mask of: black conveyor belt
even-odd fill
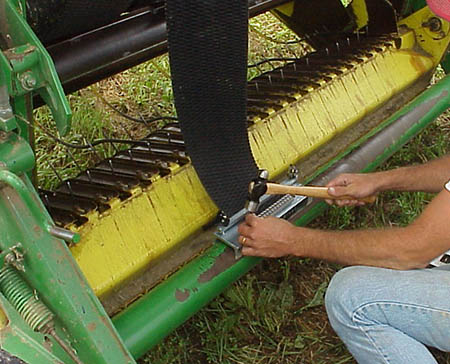
[[[246,121],[246,96],[248,24],[248,0],[231,1],[215,0],[168,0],[166,6],[170,62],[176,108],[188,153],[203,184],[211,197],[220,209],[229,217],[244,207],[249,183],[257,174],[257,168],[249,146]]]

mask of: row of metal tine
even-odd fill
[[[111,144],[115,151],[115,155],[98,163],[94,167],[83,170],[78,164],[69,149],[67,149],[79,171],[78,177],[64,181],[55,167],[49,165],[61,183],[55,191],[40,190],[40,197],[58,225],[63,226],[73,223],[81,225],[87,221],[86,214],[93,210],[104,212],[110,208],[110,202],[117,198],[123,200],[129,198],[135,188],[148,186],[158,177],[163,177],[170,174],[172,168],[183,165],[189,162],[180,128],[177,123],[172,123],[152,133],[146,138],[133,142],[133,147],[121,151],[112,141]],[[302,95],[330,80],[330,74],[336,75],[371,57],[382,48],[394,46],[393,36],[372,37],[357,35],[346,37],[325,48],[303,57],[284,59],[281,67],[279,62],[267,60],[272,69],[251,80],[248,84],[248,123],[250,124],[257,118],[263,119],[269,116],[269,110],[280,110],[286,102],[291,102],[296,99],[294,95]],[[96,148],[91,145],[91,152],[97,156]]]
[[[136,141],[131,148],[122,151],[112,142],[113,147],[116,153],[113,157],[105,159],[98,163],[94,167],[83,170],[78,164],[69,149],[66,149],[79,170],[78,176],[64,181],[55,167],[50,164],[50,167],[58,178],[60,183],[59,187],[55,191],[39,190],[41,199],[57,224],[63,227],[73,223],[80,225],[87,221],[86,214],[90,211],[95,210],[103,212],[109,209],[111,201],[117,198],[123,200],[130,197],[135,188],[149,186],[156,178],[168,175],[174,167],[187,164],[189,160],[186,155],[184,143],[180,129],[176,123],[170,123],[160,130],[151,133],[148,137]],[[90,150],[93,154],[97,154],[95,147],[91,145]]]
[[[384,49],[395,46],[395,35],[387,35],[372,37],[358,33],[351,36],[347,36],[330,44],[329,46],[300,58],[278,59],[268,60],[259,64],[268,63],[272,69],[252,79],[248,84],[248,105],[247,114],[250,125],[256,120],[267,118],[271,112],[281,110],[286,103],[294,102],[297,98],[309,93],[311,89],[315,89],[330,81],[336,76],[371,58]]]

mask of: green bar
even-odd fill
[[[1,167],[18,174],[32,170],[34,166],[34,154],[28,142],[15,133],[11,132],[9,133],[4,133],[0,134],[0,141],[1,145],[0,154],[0,161]]]
[[[202,256],[188,264],[155,288],[145,296],[120,314],[113,318],[113,323],[132,355],[136,358],[141,356],[215,297],[259,262],[260,258],[253,258],[245,257],[234,263],[231,249],[226,248],[220,243],[216,243]],[[426,108],[426,112],[400,139],[395,142],[373,161],[366,166],[365,171],[371,170],[378,166],[450,106],[449,92],[450,88],[450,76],[448,76],[422,94],[386,121],[382,126],[387,127],[413,110],[420,108]],[[314,217],[322,211],[323,205],[318,204],[297,221],[297,225],[305,225]],[[355,145],[348,149],[356,149]]]
[[[19,272],[23,279],[36,291],[36,295],[56,316],[54,323],[57,329],[64,339],[68,339],[83,363],[108,364],[131,364],[135,362],[121,340],[103,308],[82,273],[65,243],[51,236],[48,231],[54,225],[30,182],[26,176],[20,177],[7,170],[0,170],[0,248],[4,253],[21,243],[20,251],[24,256],[22,263],[24,270]],[[1,348],[17,356],[29,355],[31,341],[19,346],[13,331],[3,330],[1,342]],[[58,345],[44,345],[46,350],[56,355],[60,352]],[[42,344],[45,340],[43,335],[31,337],[41,339]],[[7,312],[9,318],[14,318],[11,313]],[[17,325],[16,330],[25,330]],[[16,322],[10,321],[13,327]],[[68,359],[63,361],[69,363]]]
[[[233,251],[220,243],[216,243],[204,254],[190,263],[158,286],[124,312],[114,317],[113,323],[133,356],[137,358],[144,354],[166,336],[198,311],[231,284],[247,272],[261,260],[257,258],[243,258],[235,263]],[[220,264],[230,268],[222,270]]]

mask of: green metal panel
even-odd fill
[[[30,171],[34,165],[34,153],[27,141],[23,139],[14,132],[5,133],[7,132],[0,131],[0,142],[1,146],[0,151],[0,167],[5,168],[14,173],[20,173]]]

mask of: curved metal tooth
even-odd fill
[[[265,101],[254,99],[249,98],[247,101],[247,105],[250,107],[255,107],[265,109],[272,109],[277,111],[282,109],[283,107],[283,105],[282,104]]]
[[[116,198],[125,199],[131,196],[129,193],[125,193],[121,192],[116,189],[109,188],[89,183],[75,179],[73,179],[60,186],[56,191],[72,195],[76,198],[81,197],[91,199],[99,203],[106,203],[112,199]]]
[[[76,213],[82,215],[92,210],[94,210],[99,206],[92,200],[80,197],[75,199],[73,195],[67,194],[41,190],[40,193],[42,200],[51,208],[55,208],[62,211],[67,211]]]
[[[95,169],[113,173],[119,173],[123,175],[136,177],[141,180],[149,180],[156,175],[160,174],[160,171],[156,165],[147,163],[143,163],[135,160],[128,160],[126,161],[119,158],[114,158],[102,162],[95,167]],[[111,167],[112,169],[114,172],[111,171]]]
[[[126,176],[119,174],[115,174],[92,168],[77,177],[77,180],[83,181],[98,185],[111,187],[121,191],[125,191],[127,192],[136,187],[138,187],[140,183],[138,179],[132,177]]]
[[[296,100],[294,97],[290,97],[286,95],[275,94],[270,92],[266,93],[258,93],[250,91],[247,92],[248,98],[251,99],[259,101],[265,101],[270,103],[274,103],[282,105],[283,104],[293,102]]]
[[[184,159],[180,157],[168,155],[153,155],[147,151],[143,150],[132,150],[131,154],[122,154],[118,155],[115,159],[120,159],[132,162],[144,163],[150,167],[148,168],[153,168],[158,169],[160,175],[164,176],[171,173],[170,169],[166,163],[175,163],[181,165],[188,163],[189,159],[186,158]],[[183,160],[183,163],[180,163],[180,160]]]

